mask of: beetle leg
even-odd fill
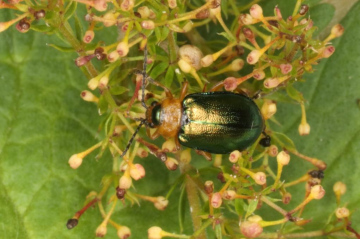
[[[154,155],[154,156],[158,158],[163,162],[165,162],[167,160],[167,156],[165,152],[163,152],[160,148],[155,145],[148,142],[139,137],[137,140],[137,141],[141,143],[149,149],[150,153]]]
[[[212,160],[212,156],[211,153],[210,153],[203,151],[199,150],[195,150],[197,154],[202,156],[206,158],[205,159],[208,161],[211,161]]]
[[[184,81],[182,87],[180,95],[180,101],[182,102],[185,97],[187,93],[188,87],[188,81]]]
[[[165,92],[167,98],[173,98],[173,96],[170,90],[166,87],[160,83],[151,78],[152,77],[147,77],[146,79],[151,83],[159,87],[163,88],[163,89]]]
[[[181,145],[180,144],[179,140],[176,136],[175,139],[176,151],[180,150]]]
[[[209,91],[209,92],[213,92],[218,91],[224,86],[224,81],[220,81],[220,82],[213,86]]]
[[[158,128],[152,135],[149,128],[146,129],[146,130],[148,137],[152,140],[154,140],[159,137],[160,133],[159,135]]]

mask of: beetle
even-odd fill
[[[122,155],[125,155],[133,140],[142,125],[146,125],[148,135],[151,139],[155,139],[160,135],[167,139],[174,138],[178,150],[181,145],[198,150],[202,152],[217,154],[228,154],[235,150],[241,151],[252,145],[259,137],[263,132],[266,137],[259,142],[264,146],[269,146],[270,142],[269,137],[264,133],[264,120],[258,107],[252,99],[242,94],[227,92],[219,92],[219,91],[187,94],[188,82],[183,84],[179,98],[175,98],[172,94],[169,89],[154,80],[146,75],[147,51],[145,47],[145,53],[143,71],[137,71],[137,74],[142,74],[142,106],[146,109],[145,118],[137,118],[140,124],[134,133]],[[166,97],[163,101],[159,102],[153,101],[150,106],[146,105],[144,99],[145,80],[164,89]],[[151,136],[149,128],[155,128],[156,130]]]

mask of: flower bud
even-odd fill
[[[277,87],[280,83],[279,79],[277,78],[268,78],[264,81],[264,85],[266,89],[267,88],[269,89]]]
[[[308,12],[309,8],[309,6],[304,4],[302,5],[301,6],[299,12],[300,15],[304,15]]]
[[[173,9],[177,7],[177,1],[175,0],[168,0],[168,4],[169,8]]]
[[[290,160],[290,156],[287,152],[283,151],[282,150],[279,154],[278,152],[277,158],[277,162],[282,165],[284,166],[289,164]]]
[[[238,21],[240,25],[249,25],[253,23],[254,21],[253,17],[249,14],[241,14]]]
[[[204,185],[205,192],[208,194],[212,193],[214,189],[214,186],[213,181],[209,181],[209,180],[205,182]]]
[[[140,12],[141,18],[145,19],[149,17],[150,13],[150,11],[148,7],[146,6],[141,6],[143,7],[139,7],[137,11],[138,11],[139,14]]]
[[[349,217],[350,213],[348,209],[344,207],[340,208],[337,208],[335,212],[336,216],[336,217],[340,219]]]
[[[166,161],[165,159],[165,164],[167,168],[168,169],[172,171],[176,170],[178,167],[178,161],[176,159],[169,157],[167,157]]]
[[[109,78],[106,74],[105,76],[101,77],[98,84],[99,89],[103,90],[104,89],[107,87],[109,80]]]
[[[120,6],[121,10],[124,11],[130,11],[134,6],[134,0],[123,0]]]
[[[130,175],[134,180],[138,180],[144,177],[145,175],[145,171],[144,167],[140,164],[134,164],[132,165],[131,166],[130,171]],[[119,187],[122,188],[124,187]]]
[[[281,20],[282,19],[282,15],[280,10],[278,6],[275,6],[275,16],[279,19],[277,20]]]
[[[141,22],[141,27],[144,29],[151,30],[155,28],[155,23],[151,20],[145,20]]]
[[[257,80],[261,80],[265,78],[265,72],[262,70],[255,70],[253,77],[254,78]]]
[[[238,159],[242,156],[241,152],[237,150],[233,151],[232,151],[229,156],[229,161],[232,163],[237,163]]]
[[[258,173],[255,173],[253,178],[256,184],[261,185],[267,184],[266,183],[266,177],[265,173],[261,172],[256,172]]]
[[[197,70],[200,70],[202,66],[201,65],[201,60],[203,57],[203,55],[200,49],[192,45],[185,45],[181,47],[180,46],[179,51],[180,59],[185,61],[186,62],[190,65]],[[180,62],[179,65],[180,67]]]
[[[115,24],[116,22],[116,18],[117,18],[115,14],[111,11],[107,12],[103,17],[103,24],[105,27],[109,27]]]
[[[262,106],[261,108],[261,112],[265,120],[269,119],[270,118],[276,113],[277,109],[276,102],[275,102],[271,100],[266,100]]]
[[[107,9],[107,4],[106,0],[94,0],[94,8],[98,11],[106,11]]]
[[[237,79],[234,77],[229,77],[225,79],[224,82],[224,87],[226,91],[232,91],[236,89],[238,85],[237,83]]]
[[[137,156],[141,158],[146,158],[148,155],[148,151],[141,147],[139,147],[136,153]]]
[[[148,239],[161,239],[162,237],[162,229],[159,227],[154,226],[154,227],[149,228],[148,231]]]
[[[312,187],[311,190],[310,194],[314,197],[312,198],[319,200],[319,199],[323,198],[324,194],[325,196],[325,191],[323,187],[320,185],[316,185]]]
[[[190,72],[192,68],[190,64],[188,64],[185,60],[181,59],[180,59],[178,63],[178,64],[180,68],[184,73],[188,73]]]
[[[154,206],[159,210],[165,210],[165,209],[167,206],[169,202],[165,197],[161,196],[160,196],[156,198],[156,202],[154,202]]]
[[[117,198],[121,200],[124,199],[126,192],[126,190],[119,187],[117,187],[116,190],[116,194]]]
[[[260,51],[258,50],[253,50],[248,54],[247,58],[247,62],[252,65],[256,64],[261,56],[262,55]]]
[[[130,237],[131,236],[131,232],[129,228],[125,226],[122,226],[118,228],[117,231],[117,236],[121,239],[126,239]]]
[[[162,148],[162,150],[165,152],[176,152],[177,150],[177,146],[176,146],[174,138],[171,138],[167,140],[163,143]]]
[[[217,192],[213,194],[211,198],[211,204],[213,208],[219,208],[221,206],[222,202],[222,198],[220,193],[218,192]]]
[[[335,51],[335,47],[333,46],[326,46],[322,53],[322,57],[325,58],[329,58]]]
[[[127,55],[129,51],[129,47],[127,42],[120,42],[117,46],[116,50],[117,52],[120,57],[123,57]]]
[[[75,154],[71,156],[68,162],[71,168],[76,169],[82,164],[83,158],[79,157],[79,155],[77,154]]]
[[[242,69],[244,65],[244,61],[241,59],[234,59],[236,60],[232,61],[231,66],[231,70],[234,71],[238,71]]]
[[[261,225],[257,222],[245,221],[240,224],[240,230],[243,235],[248,238],[255,238],[259,236],[263,231],[263,229]]]
[[[339,36],[343,35],[344,31],[344,27],[340,24],[337,24],[333,26],[331,30],[331,34],[335,36],[336,37],[341,37]]]
[[[96,56],[93,54],[91,55],[81,56],[76,59],[75,62],[76,66],[80,67],[86,64],[94,57]]]
[[[263,18],[263,11],[261,7],[257,4],[254,4],[250,9],[250,13],[251,17],[255,19],[259,19]]]
[[[268,149],[268,152],[269,156],[274,157],[276,157],[278,153],[278,147],[275,145],[270,145]]]
[[[289,204],[291,200],[292,196],[289,192],[287,192],[283,194],[282,198],[282,202],[285,204]]]
[[[214,59],[213,61],[213,57],[210,53],[209,55],[207,55],[201,59],[201,63],[202,67],[207,67],[209,66],[213,63]]]
[[[346,184],[343,183],[339,181],[335,183],[333,187],[333,192],[334,190],[335,194],[344,195],[346,191],[347,187],[346,189]]]
[[[189,149],[185,149],[187,150],[182,150],[180,156],[180,161],[184,163],[185,164],[186,164],[190,163],[191,159],[191,150]]]
[[[306,121],[305,123],[301,123],[299,126],[298,130],[300,135],[308,135],[310,132],[310,126]]]
[[[183,30],[185,33],[191,31],[193,28],[194,23],[192,21],[188,21],[183,27]]]
[[[197,13],[195,17],[197,18],[195,19],[204,19],[208,18],[210,14],[210,10],[209,9],[205,9]]]
[[[86,31],[84,36],[83,38],[83,42],[88,44],[89,43],[94,39],[94,35],[95,35],[94,31],[90,30]]]
[[[119,57],[119,53],[117,51],[113,51],[107,55],[107,56],[109,62],[113,62],[117,60]]]
[[[24,33],[28,32],[30,28],[30,23],[28,22],[24,19],[20,20],[16,25],[16,28],[19,32]]]
[[[223,194],[223,196],[222,194],[223,199],[228,200],[232,200],[236,198],[236,192],[233,190],[226,190]]]
[[[280,69],[282,73],[282,74],[286,75],[292,71],[292,65],[288,63],[284,64],[280,64]]]
[[[94,90],[98,87],[99,81],[96,77],[91,79],[90,79],[88,83],[88,85],[89,89]]]
[[[132,180],[130,176],[129,176],[125,173],[121,178],[120,176],[119,184],[119,188],[124,189],[128,189],[130,188],[132,184]]]
[[[105,223],[101,223],[96,230],[96,236],[99,237],[104,237],[106,235],[107,231],[107,225]]]
[[[89,91],[85,90],[83,91],[82,91],[80,95],[84,101],[91,102],[98,102],[99,99]]]

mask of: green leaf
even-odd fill
[[[75,1],[71,1],[67,6],[65,10],[64,17],[64,21],[66,21],[72,17],[72,16],[75,12],[77,8],[77,2]]]
[[[250,200],[249,203],[245,216],[245,218],[249,217],[256,209],[259,201],[257,200],[259,199],[252,199],[254,200]]]
[[[161,62],[154,67],[153,68],[150,74],[150,77],[154,79],[155,79],[160,75],[166,72],[164,71],[168,68],[169,64],[168,62]]]
[[[117,85],[113,85],[115,86],[111,86],[110,89],[109,88],[111,94],[114,95],[120,95],[124,93],[129,90],[129,89],[123,86]]]
[[[76,37],[79,42],[82,42],[82,39],[84,34],[82,25],[78,16],[75,13],[75,18],[74,16],[75,22],[75,31]]]
[[[55,49],[60,51],[63,52],[74,52],[74,48],[70,47],[61,46],[54,44],[48,44],[46,45],[54,48],[55,48]]]
[[[170,87],[172,83],[174,80],[175,69],[177,69],[173,66],[170,66],[167,71],[163,82],[166,87]]]
[[[46,25],[37,25],[31,24],[31,26],[30,26],[32,30],[39,32],[45,32],[49,33],[53,32],[54,28],[50,27]]]

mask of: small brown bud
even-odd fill
[[[304,4],[302,5],[301,6],[299,12],[300,15],[304,15],[308,12],[309,6]]]
[[[214,186],[213,181],[206,181],[204,184],[204,188],[206,193],[209,194],[213,192],[214,188]]]

